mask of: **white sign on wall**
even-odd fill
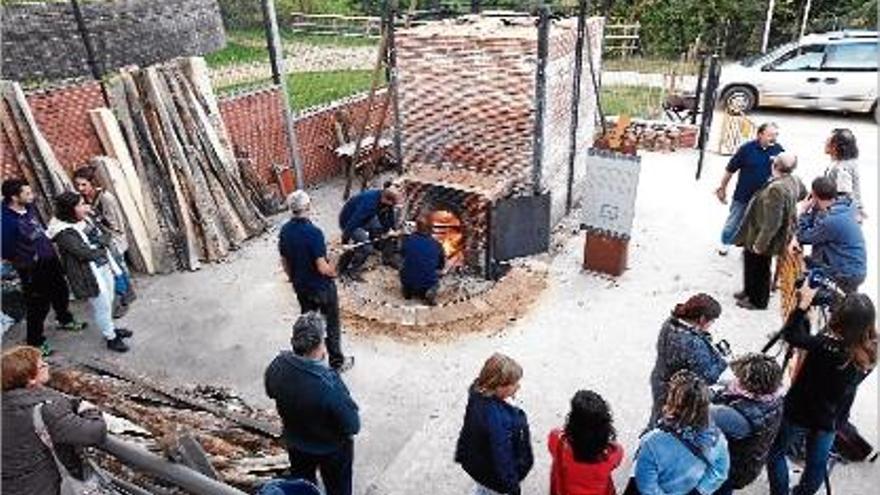
[[[640,157],[593,149],[588,149],[586,187],[583,203],[584,207],[583,223],[587,228],[602,230],[621,237],[629,237],[632,229],[640,168]]]

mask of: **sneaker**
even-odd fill
[[[747,299],[740,299],[735,303],[739,307],[748,310],[761,310],[767,308],[761,308],[755,305]]]
[[[116,328],[115,330],[117,338],[123,339],[125,338],[129,338],[133,336],[133,332],[127,329],[123,328]]]
[[[747,295],[745,291],[743,291],[745,290],[734,293],[733,296],[736,300],[742,300],[747,299]]]
[[[331,366],[333,370],[340,374],[344,373],[348,371],[354,367],[354,356],[349,356],[344,358],[342,363],[335,365]]]
[[[117,335],[115,339],[107,340],[107,348],[113,351],[123,353],[128,351],[129,349],[128,345]]]
[[[721,245],[717,250],[718,255],[721,256],[727,256],[729,252],[730,246],[726,245]]]
[[[51,356],[54,352],[54,351],[48,344],[48,342],[45,342],[39,346],[39,350],[41,351],[41,356],[44,358]]]
[[[425,292],[425,300],[428,305],[432,306],[436,306],[437,302],[438,289],[436,286],[429,289]]]
[[[66,323],[62,323],[58,322],[57,329],[62,331],[77,332],[81,331],[87,327],[87,322],[83,322],[72,320]]]

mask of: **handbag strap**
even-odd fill
[[[714,470],[712,464],[701,449],[686,439],[677,431],[673,428],[664,425],[660,427],[660,429],[670,434],[674,437],[687,448],[711,470]]]
[[[66,466],[62,463],[58,457],[50,434],[42,416],[42,412],[44,403],[38,403],[33,410],[33,421],[36,434],[41,441],[49,450],[54,460],[59,473],[62,478],[71,478],[72,476]]]

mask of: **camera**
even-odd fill
[[[812,301],[811,306],[831,307],[841,297],[845,294],[830,277],[826,276],[822,270],[818,268],[812,268],[795,280],[795,289],[801,289],[805,283],[812,289],[818,289]]]

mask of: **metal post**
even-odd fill
[[[399,81],[396,52],[395,31],[395,23],[397,8],[397,0],[389,1],[387,19],[387,53],[388,91],[391,91],[392,105],[393,131],[393,149],[398,173],[402,173],[404,169],[402,146],[402,137],[401,120],[399,100]]]
[[[83,42],[90,70],[94,79],[100,81],[103,77],[103,70],[102,65],[98,62],[93,44],[88,32],[84,17],[81,10],[78,0],[70,0],[73,12],[77,26],[78,32]]]
[[[471,11],[470,9],[471,14],[477,14],[481,13],[482,9],[481,4],[481,0],[471,0],[470,4],[471,6]]]
[[[714,54],[709,61],[707,80],[703,102],[703,106],[704,112],[702,116],[703,119],[700,128],[698,143],[700,151],[695,179],[699,180],[701,176],[705,154],[711,128],[718,83],[720,72],[720,68],[718,64],[719,56]]]
[[[216,480],[210,478],[182,465],[170,462],[152,453],[141,447],[123,441],[109,434],[104,443],[98,447],[111,454],[124,463],[149,474],[172,483],[195,495],[246,495],[244,492]]]
[[[762,53],[766,53],[768,48],[769,38],[773,15],[775,4],[775,0],[769,0],[769,3],[767,11],[765,25],[763,34],[762,45],[761,49]]]
[[[571,120],[568,168],[568,178],[566,198],[566,214],[570,213],[573,201],[573,184],[575,177],[575,166],[577,151],[577,134],[579,122],[579,112],[582,74],[583,66],[583,50],[586,27],[586,13],[589,8],[587,0],[579,0],[578,9],[577,36],[574,55],[575,59],[573,78],[572,93]]]
[[[698,72],[698,76],[697,83],[695,91],[695,106],[694,110],[691,115],[691,125],[695,125],[699,111],[701,107],[700,100],[702,92],[703,84],[703,79],[705,71],[705,57],[700,57]]]
[[[533,164],[532,177],[534,194],[539,195],[542,191],[541,183],[544,145],[544,122],[546,110],[546,70],[549,40],[549,8],[543,4],[538,10],[537,43],[537,59],[535,93],[535,121],[533,145]]]
[[[808,22],[809,15],[811,10],[811,0],[806,0],[805,8],[801,25],[800,32],[800,38],[803,38],[805,35]]]
[[[296,136],[295,119],[295,113],[290,102],[293,96],[289,94],[284,63],[284,56],[277,21],[274,0],[261,0],[263,15],[264,25],[273,79],[274,83],[281,88],[282,96],[282,104],[286,126],[286,130],[290,161],[293,165],[296,188],[301,190],[304,186],[303,169]],[[284,195],[284,191],[280,192]]]

